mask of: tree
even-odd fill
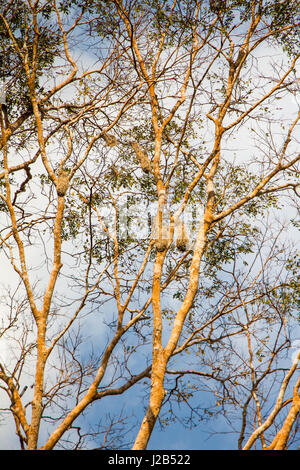
[[[0,31],[2,37],[4,90],[1,107],[1,249],[5,270],[9,263],[15,275],[4,298],[1,337],[9,358],[1,363],[0,376],[22,449],[80,448],[94,439],[99,447],[121,446],[118,436],[127,434],[130,423],[122,414],[108,419],[91,431],[81,429],[75,422],[96,403],[132,389],[144,394],[147,404],[143,421],[135,430],[134,450],[146,449],[157,420],[168,424],[164,411],[174,420],[181,402],[189,406],[191,425],[218,413],[239,413],[239,447],[286,448],[295,436],[299,406],[298,358],[290,366],[281,362],[290,345],[299,297],[296,248],[286,240],[292,232],[291,215],[284,225],[282,205],[298,197],[299,161],[295,138],[300,116],[296,96],[299,83],[297,68],[299,39],[296,19],[297,1],[232,0],[227,2],[138,0],[134,1],[38,1],[28,3],[7,1],[1,8]],[[193,399],[203,392],[210,394],[210,403],[196,406]],[[293,399],[283,399],[289,385],[294,388]],[[84,339],[85,331],[92,332],[90,340]],[[273,399],[275,412],[268,415]]]

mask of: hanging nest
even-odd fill
[[[147,173],[151,172],[151,165],[146,151],[136,142],[132,141],[130,144],[135,152],[137,157],[140,162],[142,169],[145,173]]]
[[[188,234],[185,228],[184,223],[182,220],[178,220],[176,224],[176,246],[179,251],[184,252],[188,250],[189,244],[190,242]]]
[[[164,251],[168,248],[170,241],[171,243],[170,229],[169,224],[165,223],[167,222],[162,222],[161,227],[159,225],[158,219],[156,222],[155,229],[155,236],[154,241],[155,239],[155,245],[158,252],[162,252]]]
[[[64,197],[68,189],[69,185],[69,179],[68,172],[65,170],[63,170],[59,173],[58,178],[56,183],[56,187],[58,196]]]
[[[114,135],[106,133],[101,136],[104,140],[106,144],[110,147],[114,147],[118,144],[118,140],[117,139]]]

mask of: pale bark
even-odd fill
[[[272,425],[276,417],[282,408],[283,404],[283,400],[286,389],[294,373],[297,368],[300,358],[300,352],[295,359],[290,369],[286,375],[283,381],[274,407],[272,411],[268,417],[252,434],[243,448],[243,450],[249,450],[252,446],[258,437],[267,429]],[[296,416],[295,416],[299,411],[299,397],[298,393],[299,385],[299,378],[296,385],[294,390],[295,404],[291,409],[284,427],[285,432],[289,426],[291,427],[293,423]],[[280,440],[282,446],[282,444],[284,437]],[[277,436],[275,440],[277,443]]]
[[[300,412],[300,392],[299,394],[300,386],[300,376],[294,388],[292,403],[291,407],[280,431],[276,435],[273,441],[266,450],[283,450],[286,448],[291,432],[293,425],[297,418]]]

